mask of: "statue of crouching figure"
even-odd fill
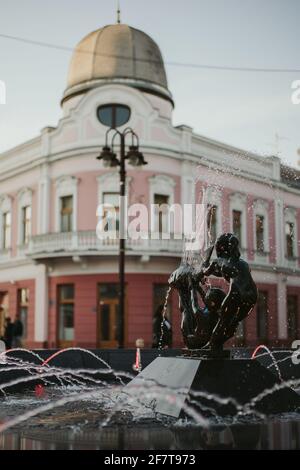
[[[198,281],[195,269],[189,265],[182,265],[172,273],[169,279],[169,285],[177,290],[179,295],[179,308],[182,316],[181,321],[181,329],[184,342],[188,349],[200,349],[210,340],[211,335],[219,320],[220,316],[220,308],[226,296],[226,295],[220,288],[209,288],[206,293]],[[204,304],[204,308],[199,306],[198,297],[199,294]]]
[[[201,271],[197,277],[196,282],[201,282],[202,279],[211,275],[224,278],[229,284],[229,290],[222,303],[220,310],[220,317],[213,331],[210,339],[204,346],[204,348],[215,349],[221,349],[224,343],[234,335],[240,321],[244,320],[251,312],[257,301],[257,288],[252,277],[248,263],[240,258],[239,245],[239,241],[236,236],[230,233],[224,233],[217,240],[215,246],[217,258],[211,262],[209,266]]]

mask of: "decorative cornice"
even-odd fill
[[[18,200],[22,199],[25,195],[29,195],[27,196],[32,197],[33,193],[34,192],[32,188],[27,187],[20,189],[18,192],[17,196]]]
[[[292,215],[292,217],[296,218],[297,216],[297,209],[293,207],[285,207],[284,210],[284,214],[286,217],[290,215]]]
[[[60,187],[60,186],[69,184],[75,186],[77,185],[80,180],[76,177],[71,175],[62,175],[55,180],[55,184],[56,188]]]
[[[229,197],[230,202],[239,202],[245,204],[247,200],[247,195],[243,193],[238,192],[234,192],[230,194]]]
[[[259,198],[255,199],[254,198],[253,204],[253,208],[256,210],[258,210],[263,208],[263,210],[268,211],[269,207],[269,202],[263,199]]]
[[[150,185],[152,185],[167,184],[168,186],[175,187],[176,185],[176,183],[172,177],[165,175],[158,175],[160,174],[153,176],[149,177],[149,181]]]
[[[0,198],[0,207],[6,203],[7,205],[11,205],[12,203],[13,198],[9,195],[5,194],[6,195],[1,195]]]

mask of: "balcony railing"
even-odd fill
[[[9,261],[11,257],[11,248],[3,248],[1,249],[0,250],[0,261],[3,262]]]
[[[119,238],[113,238],[98,239],[95,231],[78,231],[80,232],[55,233],[51,233],[33,236],[30,241],[26,255],[32,258],[38,258],[66,256],[71,256],[74,254],[90,255],[95,254],[117,254],[119,247]],[[180,256],[183,251],[183,241],[171,239],[147,239],[140,239],[136,240],[126,239],[126,251],[133,254],[140,255],[146,254],[159,256],[166,255]]]

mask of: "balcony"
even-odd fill
[[[38,259],[79,256],[117,255],[119,248],[119,240],[112,238],[103,239],[103,240],[97,238],[95,231],[79,231],[81,232],[59,233],[51,233],[34,236],[31,239],[26,254],[30,258],[38,260]],[[145,255],[154,256],[170,256],[181,257],[183,252],[183,241],[171,239],[165,240],[142,239],[136,240],[128,239],[126,242],[126,253],[129,255],[141,256]]]

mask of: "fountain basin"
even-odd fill
[[[205,414],[216,414],[220,416],[233,415],[239,412],[260,412],[266,415],[297,411],[300,407],[300,397],[297,392],[280,381],[275,375],[256,360],[242,359],[178,357],[174,358],[158,357],[125,387],[125,392],[135,397],[139,388],[141,393],[139,400],[147,406],[151,406],[158,413],[178,418],[186,416],[186,410],[191,408]],[[149,392],[156,389],[156,393],[147,398],[147,393],[143,393],[147,388]]]

